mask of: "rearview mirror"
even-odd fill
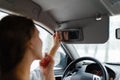
[[[69,42],[82,41],[83,39],[83,34],[82,29],[66,29],[62,30],[58,30],[58,32],[60,32],[62,37],[62,41],[65,42]]]
[[[120,28],[117,28],[116,31],[116,38],[119,39],[120,39]]]

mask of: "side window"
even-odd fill
[[[8,15],[7,13],[1,12],[0,13],[0,20],[4,17]]]
[[[42,47],[43,49],[42,48],[43,57],[45,53],[49,52],[50,48],[52,47],[53,43],[52,44],[53,40],[52,35],[44,29],[39,26],[36,25],[36,26],[40,32],[39,38],[40,37],[43,43]],[[58,48],[58,49],[54,59],[55,61],[54,69],[58,69],[59,67],[59,69],[63,67],[65,65],[61,63],[64,62],[61,60],[66,60],[62,58],[65,58],[65,54],[66,55],[64,51],[61,46]],[[34,61],[31,67],[31,71],[35,69],[39,66],[39,61],[37,60],[35,61]]]

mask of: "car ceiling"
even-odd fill
[[[48,12],[56,21],[56,22],[60,23],[70,20],[82,19],[96,16],[98,14],[106,14],[110,13],[108,11],[103,5],[100,1],[101,0],[31,0],[42,7],[43,11]]]
[[[109,15],[113,15],[120,14],[120,9],[119,0],[0,0],[0,10],[11,12],[21,14],[30,17],[39,23],[40,23],[40,25],[44,27],[53,33],[54,30],[57,29],[61,28],[64,29],[67,27],[68,28],[81,28],[82,26],[84,36],[84,40],[77,43],[103,43],[107,41],[108,40],[109,30]],[[98,21],[95,19],[98,18],[101,17],[102,19]]]

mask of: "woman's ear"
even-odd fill
[[[30,49],[33,49],[33,46],[31,42],[29,45]]]
[[[33,54],[34,54],[34,46],[32,41],[29,41],[27,46],[27,50]]]
[[[32,40],[33,42],[32,38],[28,43],[27,45],[29,49],[33,49],[33,44]]]

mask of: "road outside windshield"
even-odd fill
[[[110,26],[109,30],[110,28],[109,33],[110,31],[109,35],[109,39],[106,43],[102,44],[74,44],[74,46],[79,54],[80,57],[87,56],[89,56],[94,57],[102,62],[115,63],[120,63],[120,39],[116,39],[115,34],[115,30],[116,28],[120,28],[120,15],[116,15],[118,16],[114,16],[110,17]]]

